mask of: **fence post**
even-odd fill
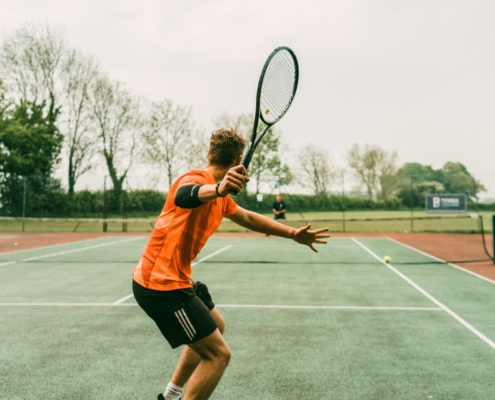
[[[410,221],[410,231],[413,232],[414,230],[413,210],[413,177],[411,174],[410,179],[410,212],[411,216]]]
[[[124,220],[127,219],[127,200],[128,202],[127,195],[127,190],[123,190],[121,191],[122,195],[122,217]],[[122,227],[122,232],[127,232],[127,223],[125,222],[123,222]]]
[[[26,201],[27,182],[27,179],[25,175],[23,178],[23,200],[22,219],[22,232],[26,231],[25,230],[25,219]]]
[[[344,172],[342,172],[342,218],[343,232],[346,232],[345,215],[345,198],[344,179]]]
[[[108,191],[106,190],[104,190],[104,198],[103,217],[104,221],[103,222],[103,232],[107,232],[108,228],[107,222],[108,214]]]

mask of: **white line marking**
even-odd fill
[[[227,305],[217,304],[216,307],[233,308],[261,308],[284,309],[323,309],[346,310],[380,310],[403,311],[442,311],[442,308],[432,307],[385,307],[363,306],[306,306],[284,305],[237,305],[235,304],[231,305]]]
[[[118,300],[111,304],[115,305],[119,305],[127,300],[132,297],[133,297],[133,294],[132,293]]]
[[[8,262],[0,263],[0,266],[3,266],[13,264],[20,262],[26,262],[46,258],[67,254],[73,253],[86,250],[92,249],[109,246],[117,244],[124,243],[140,239],[139,237],[135,237],[127,239],[113,242],[104,243],[86,247],[68,250],[56,253],[47,254],[45,255],[28,258],[20,260],[12,261]]]
[[[372,256],[391,270],[403,279],[430,300],[445,311],[468,329],[495,350],[495,343],[471,325],[457,314],[450,309],[431,295],[410,279],[400,272],[390,264],[385,263],[381,258],[364,245],[354,238],[351,239]]]
[[[199,260],[191,264],[191,267],[196,265],[220,253],[232,247],[232,245],[228,245],[224,247],[207,256],[206,256]],[[113,303],[113,305],[119,305],[130,298],[133,297],[133,294],[129,294]]]
[[[194,266],[216,255],[232,247],[232,245],[228,245],[224,247],[209,255],[204,257],[201,259],[192,263],[191,266]]]
[[[387,239],[395,243],[412,250],[428,257],[446,264],[461,271],[477,277],[481,279],[490,283],[495,284],[495,281],[471,271],[461,267],[455,264],[449,263],[445,260],[439,258],[429,254],[423,251],[408,245],[400,242],[392,238],[388,237],[387,238]]]
[[[286,305],[250,305],[228,304],[219,304],[215,307],[230,308],[251,308],[274,309],[320,309],[343,310],[363,310],[394,311],[443,311],[443,308],[431,307],[384,307],[362,306],[308,306]],[[118,304],[112,303],[0,303],[0,306],[12,306],[57,307],[75,307],[79,306],[100,307],[131,306],[139,306],[135,303]]]
[[[0,256],[8,255],[26,252],[33,251],[55,247],[67,245],[74,244],[82,243],[90,241],[94,241],[102,239],[114,238],[118,238],[118,236],[106,236],[104,237],[94,238],[81,240],[77,241],[63,243],[51,245],[43,246],[27,249],[21,250],[17,250],[9,252],[4,253],[0,253]]]

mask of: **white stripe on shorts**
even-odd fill
[[[194,336],[195,336],[196,332],[193,326],[188,318],[186,313],[185,313],[184,309],[182,309],[175,312],[176,317],[180,323],[190,340],[193,340]]]

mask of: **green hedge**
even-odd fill
[[[102,217],[104,209],[104,195],[103,191],[84,190],[76,192],[71,196],[54,180],[29,180],[26,201],[26,217]],[[409,209],[397,198],[387,202],[375,201],[358,197],[344,197],[337,195],[321,195],[317,196],[297,194],[289,195],[284,193],[282,197],[288,208],[292,212],[332,211],[387,210],[404,210]],[[127,211],[128,217],[136,217],[143,216],[152,217],[158,215],[163,207],[166,197],[166,193],[149,189],[148,190],[128,191]],[[257,202],[255,194],[242,192],[233,199],[243,208],[269,214],[276,195],[263,195],[263,201]],[[3,203],[0,209],[0,215],[22,216],[22,191],[21,180],[10,190],[16,194],[12,201]],[[122,215],[119,201],[109,197],[110,215],[115,216]],[[477,208],[481,211],[495,210],[495,204],[479,204]],[[469,202],[468,207],[470,211],[476,210],[476,206],[473,202]]]

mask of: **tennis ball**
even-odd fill
[[[17,246],[19,244],[16,242],[15,241],[14,246]]]
[[[270,109],[266,109],[265,112],[265,114],[269,114],[270,111],[268,110]]]
[[[390,256],[385,256],[383,259],[385,263],[390,263],[392,260]]]

